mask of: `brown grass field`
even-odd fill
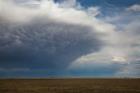
[[[1,79],[0,82],[0,93],[140,93],[140,79]]]

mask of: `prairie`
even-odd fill
[[[140,79],[1,79],[0,82],[0,93],[140,93]]]

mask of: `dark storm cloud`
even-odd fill
[[[101,41],[98,39],[97,35],[98,34],[93,32],[91,28],[87,26],[77,25],[60,22],[56,22],[52,20],[43,21],[43,19],[38,19],[26,24],[22,24],[16,25],[0,21],[0,66],[3,68],[29,68],[34,69],[38,68],[38,69],[42,68],[51,69],[62,69],[66,68],[69,64],[79,57],[86,54],[97,51],[100,49],[101,45]]]

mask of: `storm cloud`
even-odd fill
[[[27,24],[21,25],[13,25],[9,23],[0,23],[0,52],[0,63],[2,67],[9,68],[14,68],[18,67],[25,68],[29,67],[30,68],[41,68],[52,69],[61,68],[61,69],[65,68],[72,62],[79,57],[95,51],[99,50],[101,45],[101,41],[96,37],[97,33],[93,32],[90,27],[86,26],[69,24],[68,23],[56,22],[53,20],[44,20],[39,18]]]
[[[89,3],[90,0],[85,1],[79,0],[0,0],[0,77],[29,77],[64,76],[78,76],[80,77],[101,76],[118,77],[116,76],[129,77],[139,77],[139,67],[138,69],[140,58],[139,60],[140,55],[139,32],[139,20],[140,16],[138,11],[139,5],[131,2],[124,4],[123,3],[119,5],[120,0],[114,1],[107,0],[105,4],[98,5],[96,0],[92,6]],[[104,7],[109,4],[112,4],[112,6]],[[125,7],[118,7],[123,5]],[[132,74],[134,70],[136,73]]]

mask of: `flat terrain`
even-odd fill
[[[1,78],[0,83],[0,93],[140,93],[140,79],[4,79],[2,80]]]

